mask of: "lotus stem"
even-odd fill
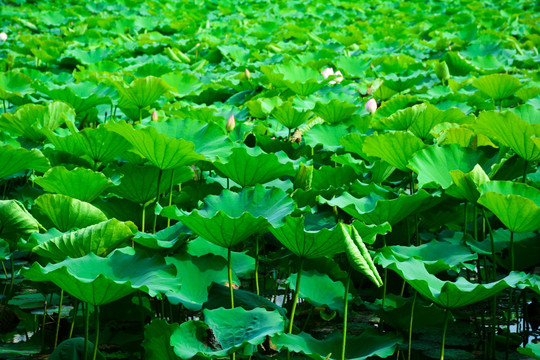
[[[41,330],[42,331],[41,336],[41,352],[44,353],[45,351],[45,328],[46,324],[47,306],[47,296],[45,293],[44,297],[44,301],[43,314]]]
[[[145,230],[145,224],[146,210],[146,206],[144,203],[142,211],[142,221],[141,230],[144,234]],[[132,239],[132,247],[134,247],[134,243]]]
[[[60,327],[60,323],[62,307],[64,291],[65,290],[61,289],[60,296],[60,300],[59,305],[57,322],[56,327],[55,340],[54,345],[54,349],[56,349],[58,342],[59,331]]]
[[[10,270],[11,274],[10,285],[8,295],[11,298],[13,290],[14,285],[15,273],[14,266],[13,253],[10,257],[10,264],[11,268]]]
[[[511,271],[514,271],[515,269],[514,256],[514,233],[512,230],[510,233],[510,249],[511,267]]]
[[[88,347],[89,327],[89,304],[85,302],[84,307],[84,315],[85,319],[84,330],[84,357],[83,355],[84,360],[87,360],[88,352]]]
[[[260,295],[259,283],[259,278],[258,274],[259,270],[259,236],[256,236],[256,248],[255,267],[255,280],[256,294],[259,295]]]
[[[174,169],[172,169],[171,172],[170,188],[169,195],[169,200],[168,205],[171,206],[172,204],[173,186],[174,173]],[[171,219],[169,218],[167,218],[167,227],[171,226],[170,225]],[[179,186],[181,186],[180,184]]]
[[[468,203],[469,202],[465,201],[464,206],[464,235],[466,235],[468,230]]]
[[[476,243],[478,240],[478,234],[477,215],[477,207],[475,206],[473,210],[473,229],[474,233],[473,236]]]
[[[142,123],[142,109],[143,108],[139,107],[139,122]]]
[[[341,360],[345,360],[346,348],[347,329],[348,311],[348,299],[351,273],[350,269],[348,270],[346,282],[344,300],[344,313],[343,332],[342,349]]]
[[[410,319],[409,327],[408,346],[408,360],[411,360],[412,342],[412,332],[413,328],[414,312],[415,305],[417,297],[417,291],[414,291],[413,303],[412,304]]]
[[[496,279],[496,275],[497,267],[496,269],[495,250],[495,246],[493,233],[492,228],[488,219],[484,208],[482,208],[482,214],[486,222],[488,230],[490,236],[491,252],[492,267],[493,267],[492,271],[493,281],[497,280]]]
[[[235,308],[234,307],[234,298],[232,274],[232,251],[230,247],[228,249],[228,278],[230,293],[231,309]]]
[[[70,328],[69,339],[73,338],[72,337],[73,332],[77,315],[79,304],[79,300],[77,299],[76,298],[75,302],[73,320],[72,318],[72,323]]]
[[[6,280],[7,280],[8,276],[7,270],[6,270],[5,266],[4,261],[1,261],[2,266],[3,270]]]
[[[158,174],[157,184],[156,195],[156,200],[155,205],[156,207],[159,203],[160,197],[160,185],[163,171],[160,167]],[[157,217],[157,215],[154,209],[154,214],[153,233],[157,232],[156,231]]]
[[[7,112],[6,101],[7,100],[3,99],[3,108],[5,114]]]
[[[528,162],[529,161],[525,160],[523,172],[522,182],[525,183],[526,183],[527,171]]]
[[[449,313],[448,308],[445,308],[444,318],[443,331],[442,335],[441,352],[440,360],[444,360],[444,356],[445,346],[446,335],[448,323]]]
[[[291,313],[291,317],[289,325],[288,333],[292,335],[292,332],[294,320],[295,313],[298,300],[302,273],[303,269],[304,261],[304,257],[300,258],[299,270],[298,272],[296,284],[293,301]]]
[[[96,360],[96,358],[98,350],[99,339],[100,331],[100,309],[98,305],[95,310],[95,318],[96,334],[94,346],[93,357],[94,358],[91,359]]]

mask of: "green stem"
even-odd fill
[[[467,201],[465,201],[464,206],[464,235],[466,235],[468,230],[468,205]]]
[[[139,123],[143,124],[142,123],[142,109],[143,108],[139,107]]]
[[[11,274],[10,285],[8,295],[11,298],[13,290],[14,285],[15,273],[14,266],[13,253],[10,257],[10,264],[11,268],[10,270]]]
[[[87,360],[88,352],[88,340],[89,334],[88,336],[89,330],[89,304],[85,302],[84,307],[84,315],[85,319],[84,328],[84,355],[83,360]]]
[[[302,273],[303,269],[304,262],[304,258],[300,258],[299,270],[298,272],[295,291],[294,295],[290,321],[289,326],[288,333],[292,335],[292,332],[294,320],[295,313],[298,300]]]
[[[171,176],[169,194],[169,200],[168,205],[171,206],[172,204],[173,186],[174,172],[174,168],[171,172]],[[169,227],[170,226],[171,218],[167,218],[167,227]]]
[[[142,214],[142,223],[141,230],[144,234],[145,230],[145,225],[146,209],[146,205],[143,205]],[[132,240],[132,245],[134,245],[133,242]]]
[[[54,349],[56,349],[58,342],[59,331],[60,327],[60,323],[62,307],[64,291],[65,290],[61,289],[60,296],[60,300],[59,305],[57,322],[56,327],[55,340],[54,345]]]
[[[344,306],[344,315],[343,330],[342,349],[341,360],[345,360],[346,346],[347,329],[348,311],[348,299],[350,282],[351,274],[351,270],[349,269],[347,276],[345,291]]]
[[[234,308],[234,298],[232,274],[232,251],[230,247],[228,249],[228,278],[230,293],[231,309]]]
[[[476,243],[478,241],[477,228],[477,207],[475,206],[473,210],[473,229],[474,233],[473,236]]]
[[[413,303],[412,304],[410,319],[409,327],[408,346],[408,360],[411,360],[412,342],[412,333],[413,327],[414,313],[415,305],[417,297],[417,291],[414,291]]]
[[[70,329],[69,335],[69,339],[71,339],[73,334],[75,324],[78,310],[79,304],[79,300],[77,299],[76,298],[75,302],[73,320],[72,318],[72,323]]]
[[[160,167],[158,174],[157,186],[156,193],[156,200],[155,205],[156,207],[159,203],[160,197],[160,185],[163,171]],[[156,231],[157,217],[158,217],[154,209],[154,214],[153,233],[157,232]]]
[[[528,161],[525,160],[525,162],[523,172],[522,182],[525,183],[526,181],[527,171]]]
[[[255,278],[256,294],[259,295],[260,295],[259,283],[259,278],[258,274],[259,270],[259,236],[256,236],[256,248],[255,267]]]
[[[495,254],[495,245],[493,233],[492,228],[488,219],[484,208],[482,208],[482,214],[484,218],[487,225],[488,230],[490,237],[491,252],[492,268],[492,280],[496,282],[496,274],[497,272]]]
[[[387,291],[387,276],[388,276],[387,272],[387,268],[384,268],[383,281],[383,288],[382,305],[382,311],[384,311],[386,295]]]
[[[515,270],[514,253],[514,233],[512,230],[510,233],[510,249],[511,267],[511,271],[513,271]]]
[[[4,113],[8,112],[7,111],[6,105],[6,101],[7,100],[3,99],[3,105]]]
[[[445,308],[444,321],[442,337],[441,349],[441,353],[440,360],[444,360],[445,343],[449,314],[448,308]]]
[[[93,356],[93,360],[96,360],[96,358],[98,350],[99,339],[100,329],[100,309],[98,305],[95,310],[95,318],[96,334],[94,346]]]
[[[44,301],[43,314],[41,332],[42,330],[41,337],[41,352],[43,353],[45,350],[45,328],[46,324],[47,306],[47,296],[45,293],[44,297]]]

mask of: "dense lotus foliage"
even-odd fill
[[[491,1],[246,1],[44,1],[16,0],[0,2],[0,288],[0,358],[99,359],[351,359],[539,359],[540,293],[540,171],[539,5],[535,0]]]

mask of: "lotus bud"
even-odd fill
[[[0,41],[5,42],[7,40],[8,36],[5,32],[0,32]]]
[[[375,113],[375,112],[377,109],[377,104],[376,100],[372,98],[373,99],[368,100],[368,101],[365,106],[366,111],[371,114]]]
[[[158,114],[156,110],[153,110],[152,114],[151,115],[151,120],[154,121],[158,121]]]
[[[235,125],[235,118],[233,114],[231,114],[231,115],[227,121],[226,126],[227,133],[228,132],[230,132],[234,129]]]
[[[325,68],[321,73],[325,80],[326,79],[330,76],[333,75],[334,75],[334,71],[333,68],[328,67],[330,68]]]
[[[250,81],[251,76],[250,72],[246,67],[245,72],[245,76],[248,81]]]

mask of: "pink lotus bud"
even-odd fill
[[[368,100],[368,101],[365,106],[366,111],[372,114],[377,110],[377,104],[376,100],[372,98],[373,99]]]
[[[344,79],[344,77],[343,77],[341,72],[339,70],[333,74],[337,76],[337,78],[329,83],[334,84],[342,82]]]
[[[158,121],[158,114],[156,110],[154,110],[151,115],[151,120],[154,121]]]
[[[231,114],[231,115],[227,121],[226,126],[227,133],[228,132],[230,132],[234,129],[235,125],[235,118],[233,114]]]
[[[250,81],[250,76],[251,78],[250,72],[246,67],[245,71],[245,75],[247,80]]]
[[[7,40],[8,36],[5,32],[1,32],[0,35],[0,41],[5,42]]]
[[[333,75],[334,75],[334,71],[333,68],[328,67],[330,68],[325,68],[321,73],[325,80],[326,79],[330,76]]]

